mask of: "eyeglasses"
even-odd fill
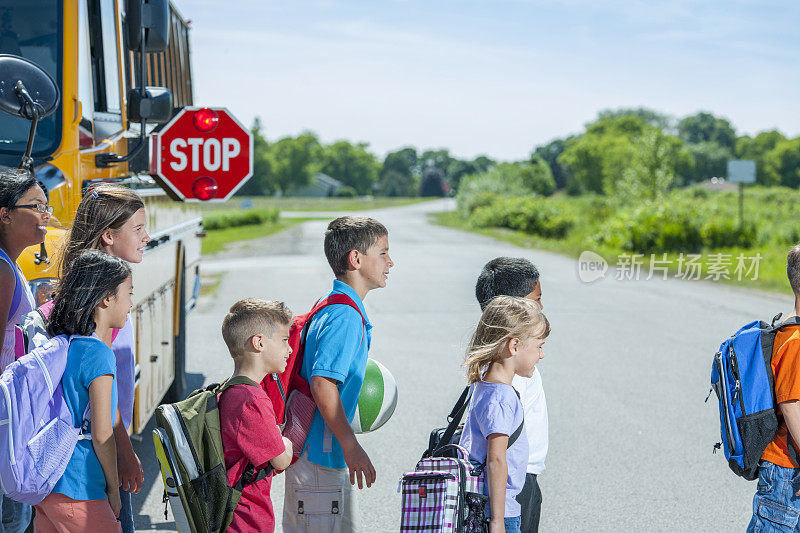
[[[46,204],[36,203],[37,204],[17,205],[13,206],[9,209],[21,208],[34,209],[40,213],[47,213],[52,215],[54,208]]]

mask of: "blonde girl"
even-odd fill
[[[523,406],[511,384],[515,375],[531,377],[538,361],[544,357],[542,346],[550,332],[550,326],[538,303],[527,299],[498,295],[485,307],[479,323],[472,337],[464,364],[467,369],[467,378],[473,389],[468,417],[463,429],[460,444],[468,450],[471,461],[486,463],[486,477],[489,500],[490,533],[520,533],[521,506],[515,499],[524,486],[528,458],[528,442],[523,430],[509,448],[509,439],[524,422]]]
[[[143,201],[135,192],[125,187],[111,184],[102,184],[88,190],[79,205],[61,257],[61,271],[63,277],[69,271],[76,257],[86,250],[99,250],[130,263],[140,263],[150,237],[147,231],[147,218]],[[143,470],[139,459],[133,449],[127,430],[132,421],[134,397],[134,374],[135,366],[133,326],[129,315],[123,327],[113,333],[111,347],[117,360],[118,415],[114,425],[122,506],[120,517],[123,533],[133,533],[134,529],[131,494],[140,492],[143,481]]]

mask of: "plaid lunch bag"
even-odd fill
[[[484,513],[489,498],[484,494],[484,470],[486,463],[476,465],[471,462],[467,450],[453,441],[471,397],[471,389],[467,386],[448,417],[449,427],[432,432],[429,447],[417,464],[415,471],[403,474],[398,489],[402,499],[400,532],[479,533],[488,533],[488,519]],[[509,438],[508,447],[512,446],[523,430],[524,421]]]
[[[416,470],[402,476],[398,490],[402,494],[401,532],[482,533],[488,531],[488,521],[484,514],[485,506],[489,498],[483,494],[484,490],[483,465],[476,466],[469,462],[467,450],[458,445],[446,445],[456,449],[457,458],[447,457],[431,457],[420,460],[416,466]]]

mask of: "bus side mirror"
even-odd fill
[[[172,97],[171,93],[167,88],[161,87],[151,87],[149,86],[144,88],[143,95],[138,88],[130,90],[128,94],[128,120],[132,122],[138,122],[145,120],[149,122],[164,123],[170,120],[172,116]]]
[[[169,42],[169,25],[170,17],[169,0],[125,0],[127,40],[128,46],[131,51],[138,51],[140,46],[144,29],[144,52],[161,52],[167,49]]]

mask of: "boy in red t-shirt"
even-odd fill
[[[233,304],[223,321],[222,334],[235,364],[233,375],[251,379],[253,384],[238,384],[229,388],[220,396],[219,403],[222,441],[229,485],[234,486],[251,462],[257,471],[265,468],[270,464],[278,471],[290,466],[293,451],[290,441],[282,436],[279,428],[275,423],[275,415],[271,401],[264,390],[258,385],[268,373],[281,373],[291,352],[288,342],[292,313],[283,303],[249,298]],[[272,475],[259,482],[246,486],[235,509],[233,520],[226,532],[273,532],[276,527],[270,493]]]

